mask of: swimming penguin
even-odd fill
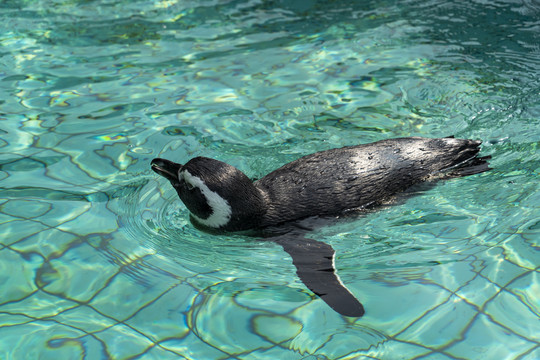
[[[335,270],[335,251],[330,245],[304,237],[306,233],[287,225],[309,217],[338,215],[351,211],[368,209],[383,203],[414,185],[425,181],[476,174],[488,170],[487,157],[478,157],[481,141],[464,139],[407,137],[385,140],[372,143],[323,151],[302,157],[283,166],[254,182],[238,169],[223,162],[205,157],[195,157],[183,165],[159,158],[153,159],[151,163],[152,170],[169,180],[190,212],[192,222],[199,227],[220,232],[284,228],[288,230],[271,238],[291,255],[299,277],[306,286],[341,315],[360,317],[364,314],[363,306],[341,281]]]

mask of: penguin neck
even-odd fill
[[[244,189],[231,199],[231,206],[233,210],[229,224],[224,228],[228,231],[241,231],[259,228],[262,226],[263,220],[266,213],[267,205],[266,198],[263,193],[250,182],[249,184],[245,184]]]

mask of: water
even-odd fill
[[[538,189],[540,120],[540,7],[535,0],[461,1],[142,1],[21,0],[0,2],[0,224],[0,359],[539,359],[539,285],[540,193]],[[182,163],[197,154],[224,160],[257,179],[286,162],[315,151],[401,136],[451,136],[484,139],[482,154],[493,156],[491,172],[439,184],[396,206],[315,231],[313,237],[336,248],[339,275],[367,309],[362,319],[342,318],[313,296],[297,278],[291,261],[278,245],[243,236],[211,236],[193,229],[186,210],[166,182],[150,171],[149,161],[159,155]]]

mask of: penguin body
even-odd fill
[[[158,158],[151,161],[152,169],[169,180],[190,212],[193,220],[196,224],[215,231],[242,231],[275,227],[313,216],[337,215],[351,210],[368,208],[381,203],[416,184],[432,179],[464,176],[483,172],[489,169],[486,158],[477,157],[481,141],[450,138],[433,139],[429,138],[411,137],[385,140],[372,143],[323,151],[302,157],[275,170],[254,183],[241,171],[232,166],[220,161],[204,157],[193,158],[184,165]],[[275,239],[292,257],[299,276],[306,285],[339,313],[349,316],[362,316],[364,311],[362,306],[339,279],[334,268],[335,252],[329,245],[310,239],[293,231],[288,235],[279,235]]]
[[[415,184],[442,175],[444,171],[471,161],[477,172],[485,171],[488,165],[472,161],[479,151],[480,141],[449,138],[438,139],[416,138],[400,138],[324,151],[305,156],[281,167],[253,183],[246,175],[232,166],[217,160],[203,157],[193,158],[183,166],[163,159],[155,159],[151,162],[153,170],[169,179],[177,191],[179,196],[191,212],[196,223],[206,227],[226,231],[238,231],[268,227],[308,217],[339,214],[347,210],[364,208],[380,203]]]

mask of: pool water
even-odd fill
[[[368,1],[86,0],[21,0],[0,2],[0,359],[540,359],[540,190],[540,6],[535,0],[455,1],[446,0]],[[448,137],[483,139],[482,155],[492,155],[490,172],[439,183],[400,203],[360,217],[315,230],[311,236],[335,247],[340,277],[367,309],[364,318],[341,317],[303,286],[288,255],[276,244],[241,235],[208,235],[192,227],[187,211],[167,182],[150,170],[150,159],[161,156],[181,163],[200,155],[226,161],[256,179],[287,162],[315,151],[403,136]]]

